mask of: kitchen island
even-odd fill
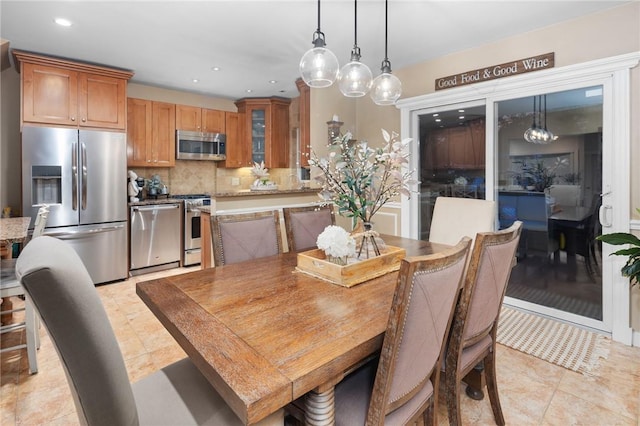
[[[199,207],[202,215],[201,222],[201,230],[202,252],[201,268],[205,269],[214,266],[212,255],[211,230],[210,218],[212,214],[234,214],[273,209],[280,210],[284,207],[292,207],[308,205],[319,201],[318,194],[320,188],[304,188],[300,189],[292,189],[268,191],[259,191],[243,190],[232,192],[220,192],[211,196],[216,200],[215,207],[207,206]],[[280,230],[283,234],[283,241],[288,251],[283,225]],[[280,212],[281,226],[283,218],[282,212]]]

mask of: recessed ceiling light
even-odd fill
[[[61,26],[68,27],[72,26],[72,22],[67,19],[63,18],[55,18],[54,21],[57,24]]]
[[[220,71],[221,68],[217,66],[215,66],[210,69],[213,71]]]
[[[197,83],[200,81],[197,79],[193,79],[192,81],[193,83]]]
[[[269,83],[274,84],[278,82],[275,80],[270,80]]]
[[[247,89],[246,92],[248,93],[250,93],[254,90],[250,89]]]

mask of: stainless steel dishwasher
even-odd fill
[[[158,204],[152,205],[130,206],[130,213],[130,274],[134,275],[179,266],[181,251],[180,229],[181,225],[180,204]]]

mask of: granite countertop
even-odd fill
[[[233,197],[255,196],[270,195],[302,194],[309,193],[318,193],[322,188],[300,188],[298,189],[282,189],[270,190],[258,191],[249,189],[236,191],[223,192],[219,192],[212,195],[212,198]]]

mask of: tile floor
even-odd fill
[[[640,426],[640,349],[612,343],[608,359],[602,361],[593,378],[573,372],[503,346],[498,346],[498,377],[502,406],[507,425],[629,425]],[[33,376],[28,373],[26,351],[13,351],[2,354],[0,362],[0,424],[4,426],[17,425],[76,425],[78,421],[72,399],[61,364],[44,328],[41,328],[42,343],[38,355],[39,372]],[[160,368],[186,355],[135,294],[135,283],[158,276],[185,272],[189,269],[177,269],[133,278],[126,281],[97,287],[121,347],[131,380],[135,381]],[[490,425],[494,423],[488,398],[482,401],[474,401],[462,395],[462,415],[464,425]],[[448,424],[442,391],[439,409],[439,424]],[[23,335],[3,337],[2,347]]]

